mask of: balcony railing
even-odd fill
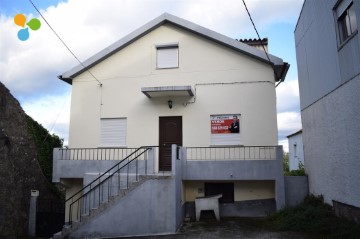
[[[60,160],[121,160],[125,158],[127,156],[133,153],[138,149],[136,148],[61,148],[57,150],[60,150],[59,154]],[[144,159],[144,155],[143,155],[141,156],[140,156],[139,160]]]
[[[276,160],[277,156],[276,151],[277,146],[226,146],[222,147],[185,147],[185,151],[186,157],[183,157],[189,160],[217,161],[234,160]]]

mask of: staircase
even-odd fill
[[[68,236],[82,226],[88,223],[109,208],[118,203],[127,195],[145,182],[152,179],[170,178],[166,176],[162,176],[148,175],[146,168],[147,159],[139,161],[140,156],[147,153],[150,147],[140,147],[132,153],[127,156],[118,163],[102,174],[93,180],[83,188],[68,199],[66,200],[65,205],[68,215],[67,222],[62,231],[55,234],[53,238],[63,238]],[[139,167],[139,163],[144,164],[145,162],[145,167]]]

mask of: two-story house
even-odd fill
[[[325,202],[333,206],[338,214],[360,221],[360,146],[360,93],[360,38],[359,34],[360,18],[360,1],[350,0],[305,0],[295,31],[295,36],[299,81],[299,85],[304,151],[305,169],[309,177],[309,192],[316,195],[323,195]]]
[[[250,216],[263,215],[283,207],[285,202],[282,157],[282,148],[278,144],[275,83],[285,79],[289,65],[281,59],[256,48],[172,15],[165,13],[96,54],[80,65],[62,74],[59,78],[72,86],[69,149],[54,149],[54,182],[60,182],[67,187],[66,222],[69,228],[65,234],[75,237],[141,235],[175,232],[185,217],[194,217],[194,198],[221,194],[220,216]]]

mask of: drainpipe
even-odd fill
[[[28,235],[31,237],[35,237],[36,233],[36,221],[37,203],[37,199],[39,195],[39,191],[37,190],[31,190],[30,206],[29,211],[29,220],[28,231]]]

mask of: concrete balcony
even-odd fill
[[[181,148],[182,174],[182,179],[185,180],[275,180],[281,176],[283,178],[283,154],[281,146],[252,146],[250,147],[187,147]]]
[[[124,169],[127,173],[134,174],[146,175],[154,173],[154,164],[156,147],[149,147],[150,149],[146,153],[139,155],[137,148],[58,148],[54,148],[53,153],[53,182],[60,182],[60,179],[68,179],[79,178],[84,179],[89,177],[90,179],[105,172],[117,164],[122,160],[124,165],[136,157],[136,160],[130,164]]]

